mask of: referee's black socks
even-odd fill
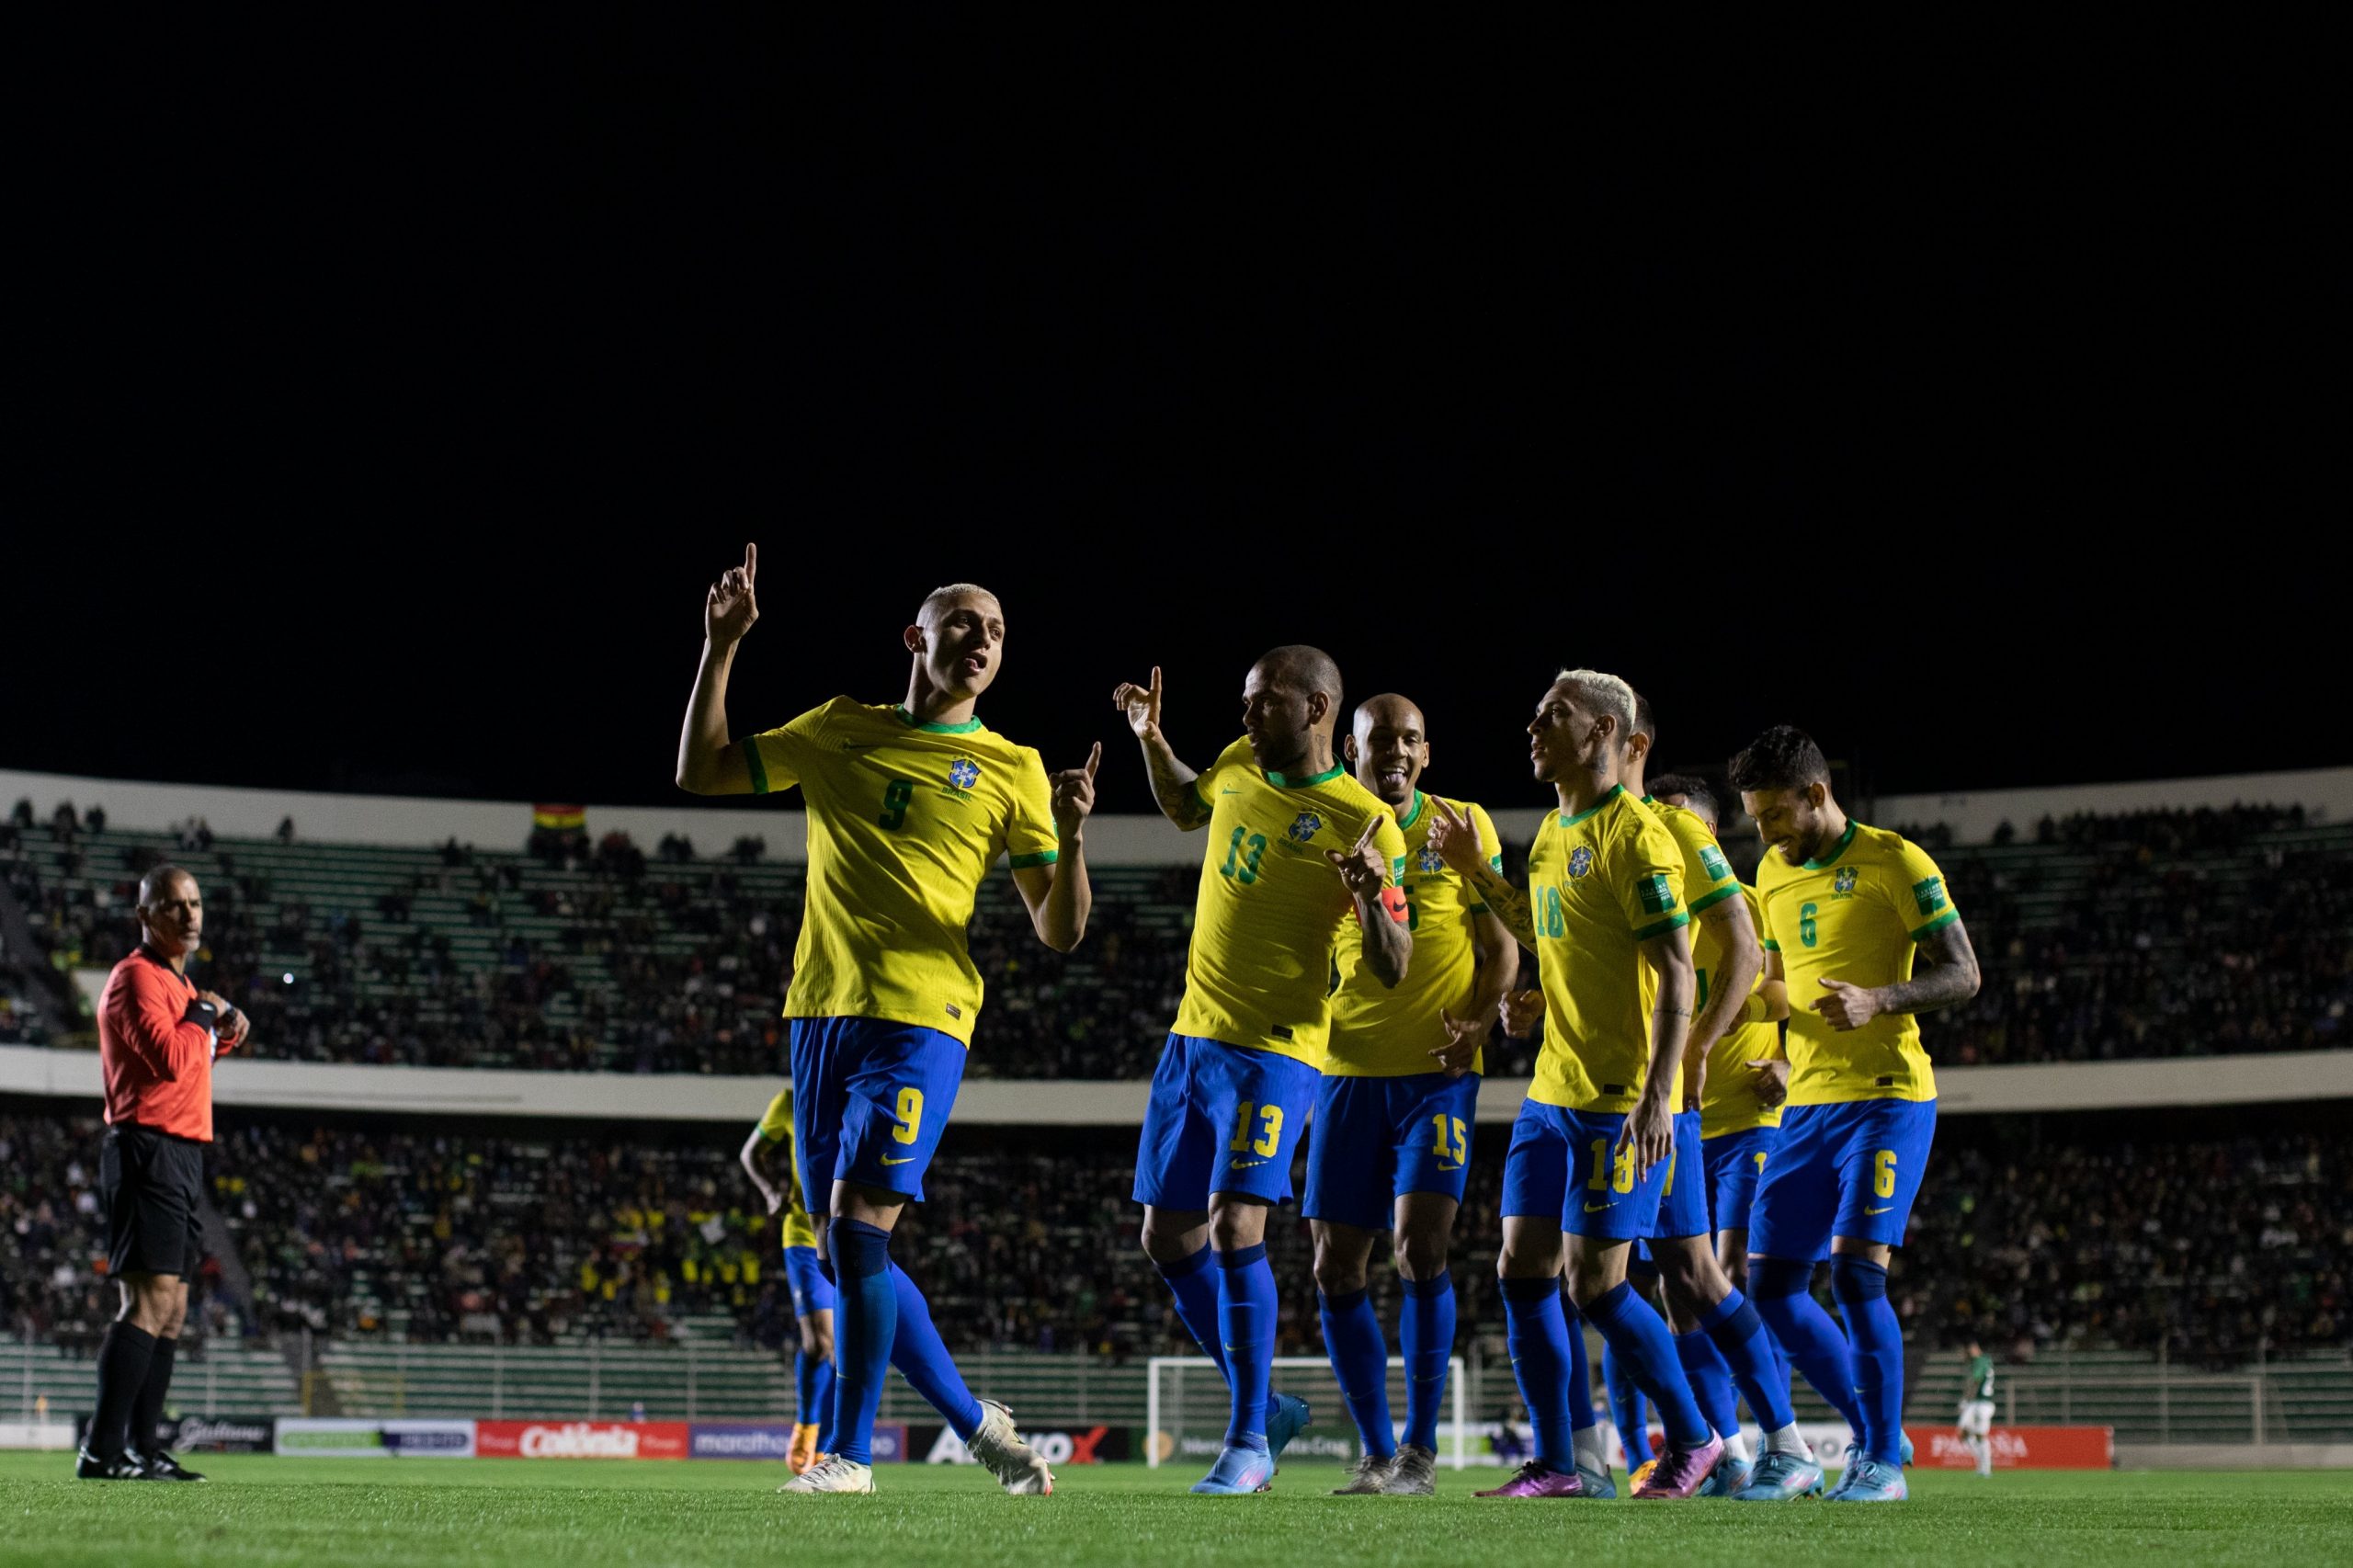
[[[105,1460],[122,1456],[134,1408],[146,1405],[142,1397],[153,1364],[157,1360],[158,1338],[127,1321],[118,1320],[108,1328],[97,1353],[97,1407],[86,1440],[90,1452]],[[130,1445],[142,1451],[153,1445],[153,1425],[150,1422],[142,1441]],[[167,1381],[171,1352],[166,1349],[161,1358]],[[153,1408],[160,1414],[161,1393],[157,1393]]]
[[[176,1355],[176,1338],[162,1337],[155,1339],[153,1351],[144,1378],[132,1403],[129,1448],[141,1454],[155,1452],[162,1447],[155,1436],[163,1420],[166,1393],[172,1378]]]

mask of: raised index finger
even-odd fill
[[[1368,822],[1362,834],[1354,847],[1355,851],[1360,853],[1370,845],[1379,828],[1381,818],[1377,814]]]
[[[756,574],[756,544],[747,542],[743,571],[747,585]]]
[[[1094,779],[1102,754],[1102,745],[1099,741],[1094,744],[1089,757],[1084,767],[1085,774],[1089,780]]]

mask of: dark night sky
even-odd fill
[[[7,476],[9,662],[0,765],[261,785],[661,802],[709,577],[761,542],[764,616],[738,666],[737,727],[771,724],[836,691],[894,699],[905,678],[896,630],[935,581],[975,576],[998,589],[1012,624],[1007,673],[983,712],[1060,765],[1118,730],[1108,687],[1163,663],[1180,749],[1203,757],[1227,738],[1247,661],[1280,640],[1327,645],[1357,694],[1402,687],[1431,710],[1438,786],[1508,805],[1527,795],[1516,728],[1557,662],[1616,668],[1654,695],[1670,763],[1715,763],[1768,722],[1802,722],[1882,792],[2342,764],[2343,658],[2325,631],[2346,509],[2325,416],[2345,270],[2323,237],[2336,187],[2321,91],[2203,51],[2095,69],[2040,49],[1860,74],[1704,65],[1567,37],[1478,38],[1257,21],[1245,37],[1078,34],[1063,22],[910,12],[874,36],[819,35],[785,12],[583,13],[572,8],[488,22],[314,20],[313,35],[161,40],[64,118],[23,199],[38,280],[9,305],[34,407]],[[1106,810],[1149,806],[1124,744],[1108,773]]]

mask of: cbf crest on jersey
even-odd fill
[[[1839,869],[1834,878],[1834,892],[1839,895],[1849,895],[1854,892],[1858,880],[1858,869],[1850,866]]]
[[[1444,870],[1444,860],[1437,850],[1426,845],[1419,852],[1417,858],[1417,869],[1424,873],[1437,873]]]
[[[1592,848],[1588,846],[1578,846],[1570,855],[1567,864],[1568,874],[1573,879],[1582,879],[1591,871],[1594,858]]]
[[[952,762],[949,770],[949,779],[951,785],[961,790],[971,790],[976,783],[979,776],[979,768],[972,759],[959,757]]]
[[[1323,824],[1319,816],[1313,812],[1302,812],[1288,829],[1289,837],[1295,842],[1304,844],[1312,840]]]

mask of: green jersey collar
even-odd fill
[[[1565,827],[1574,826],[1591,818],[1618,798],[1625,793],[1624,785],[1614,785],[1592,806],[1574,815],[1563,813],[1559,816],[1559,825]]]
[[[909,727],[925,733],[956,734],[971,733],[982,730],[984,726],[977,716],[961,724],[949,724],[918,722],[903,704],[893,705],[892,711],[902,722]]]
[[[1327,770],[1311,777],[1298,778],[1269,770],[1265,775],[1269,783],[1279,789],[1296,789],[1314,787],[1341,777],[1346,769],[1341,766],[1336,764]]]
[[[1811,870],[1825,869],[1836,863],[1848,847],[1855,836],[1859,822],[1850,818],[1846,830],[1826,856],[1817,859],[1811,859],[1803,864],[1803,869]]]
[[[1400,830],[1408,828],[1420,818],[1425,803],[1425,798],[1422,792],[1415,789],[1411,809],[1399,822]]]

